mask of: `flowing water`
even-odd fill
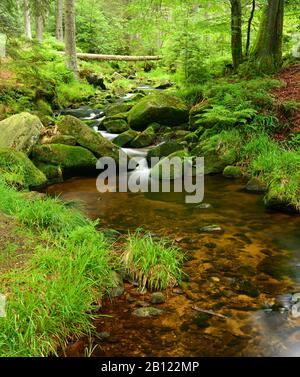
[[[100,219],[102,227],[114,228],[124,234],[139,227],[150,230],[153,235],[170,237],[187,253],[187,260],[183,269],[187,275],[181,286],[166,292],[167,302],[158,306],[164,311],[161,316],[149,318],[137,318],[131,313],[138,307],[149,304],[149,292],[143,295],[127,282],[125,294],[118,298],[104,302],[101,312],[107,316],[94,320],[99,336],[93,340],[97,344],[93,356],[291,356],[300,356],[300,318],[292,314],[292,295],[300,291],[300,217],[266,211],[260,195],[249,194],[244,191],[245,182],[228,180],[220,176],[206,176],[205,181],[205,203],[212,205],[205,209],[193,204],[185,204],[185,193],[99,193],[96,188],[96,179],[83,177],[74,178],[61,184],[52,185],[46,191],[51,194],[60,194],[64,200],[80,200],[84,202],[87,215],[93,219]],[[224,229],[224,233],[206,234],[201,232],[200,227],[216,223]],[[68,355],[78,356],[84,353],[85,339],[69,347]],[[144,158],[148,150],[136,150],[126,149],[127,154]],[[148,167],[142,161],[139,168],[147,175]],[[211,310],[209,315],[198,310]]]

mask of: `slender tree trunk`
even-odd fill
[[[56,39],[60,41],[63,41],[63,0],[56,0]]]
[[[75,7],[74,0],[65,0],[64,11],[65,9],[65,48],[67,63],[68,68],[72,70],[76,78],[78,78],[78,72],[76,52],[76,47],[75,16]]]
[[[32,38],[31,26],[30,13],[29,0],[24,0],[23,6],[24,8],[24,30],[26,38],[28,38],[30,41]]]
[[[283,32],[284,10],[284,0],[267,0],[267,1],[262,18],[259,31],[255,45],[251,55],[251,61],[257,66],[259,70],[265,73],[270,73],[280,68],[282,64],[282,46]]]
[[[250,45],[251,39],[251,32],[252,22],[254,17],[256,5],[256,0],[252,0],[252,7],[250,16],[248,22],[247,34],[246,51],[246,56],[250,55],[249,54]]]
[[[241,0],[230,0],[231,4],[231,39],[232,53],[233,65],[235,72],[241,63],[243,58],[242,41],[242,13]]]
[[[35,18],[35,23],[36,37],[38,41],[38,42],[42,43],[43,39],[43,19],[41,15],[36,15]]]

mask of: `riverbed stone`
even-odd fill
[[[142,148],[147,147],[153,144],[155,140],[156,136],[156,131],[160,126],[156,124],[151,124],[147,129],[142,132],[137,136],[135,138],[130,144],[131,147],[136,148]]]
[[[199,231],[202,233],[224,233],[224,230],[221,226],[217,225],[212,224],[214,225],[209,225],[202,227],[201,227]]]
[[[148,152],[147,157],[149,163],[152,157],[156,157],[160,158],[169,156],[170,155],[175,152],[183,150],[183,146],[179,143],[175,141],[166,141],[155,147]]]
[[[132,109],[133,105],[134,104],[124,103],[119,103],[115,104],[112,104],[108,106],[105,110],[105,114],[108,118],[109,117],[120,114],[121,113],[125,113]]]
[[[0,174],[3,179],[9,184],[15,187],[23,189],[32,188],[40,188],[46,185],[47,181],[46,177],[32,162],[27,156],[27,155],[22,152],[7,148],[0,148]]]
[[[42,162],[42,163],[60,166],[63,170],[79,170],[83,172],[86,170],[95,170],[97,160],[95,156],[88,150],[81,147],[75,146],[69,146],[61,144],[50,144],[48,145],[42,145],[34,147],[32,154],[33,162],[38,163]]]
[[[122,296],[125,290],[124,285],[123,279],[121,275],[114,271],[113,270],[111,278],[113,283],[112,284],[113,286],[110,290],[109,295],[110,297],[114,298]]]
[[[148,125],[155,122],[169,126],[175,126],[188,121],[188,111],[187,107],[183,101],[176,97],[162,93],[153,93],[148,95],[139,101],[128,113],[128,119],[130,127],[136,130],[141,131],[147,128]]]
[[[170,178],[171,180],[175,180],[181,178],[183,175],[183,170],[185,161],[190,157],[187,151],[177,151],[168,156],[164,158],[157,164],[153,167],[151,169],[151,177],[155,178],[156,179],[166,179]],[[180,159],[180,164],[175,164],[175,167],[172,163],[171,166],[170,171],[164,172],[163,170],[164,163],[169,161],[173,159],[176,158]],[[190,163],[192,163],[191,160]]]
[[[163,314],[163,310],[152,307],[140,307],[142,308],[138,308],[133,311],[133,315],[139,317],[143,317],[141,318],[156,316]]]
[[[242,177],[242,172],[240,167],[236,166],[226,166],[223,172],[223,176],[226,178],[233,179],[237,179]]]
[[[126,131],[114,138],[113,141],[114,144],[120,147],[125,147],[130,145],[131,141],[135,139],[139,134],[139,132],[131,129],[130,129]]]
[[[58,122],[57,127],[58,131],[63,135],[69,135],[74,137],[78,145],[87,149],[93,153],[97,157],[110,157],[117,161],[119,157],[119,148],[111,142],[98,133],[97,133],[89,127],[83,122],[76,118],[68,115],[64,117]]]
[[[246,188],[247,191],[257,193],[262,193],[267,191],[267,185],[258,178],[254,177],[249,180],[245,188]]]
[[[153,304],[161,304],[166,302],[166,300],[165,295],[161,292],[155,292],[151,294],[150,302]]]
[[[123,119],[112,119],[108,120],[105,120],[103,123],[104,126],[107,131],[107,132],[111,133],[120,134],[128,130],[129,128],[128,123]]]
[[[0,148],[13,148],[26,154],[29,155],[34,145],[36,145],[44,128],[43,125],[38,117],[29,113],[23,112],[24,113],[17,114],[5,119],[0,122]]]

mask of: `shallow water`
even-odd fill
[[[260,356],[300,356],[300,319],[292,318],[291,314],[284,306],[288,294],[300,292],[300,217],[265,211],[261,196],[243,192],[244,182],[227,180],[219,176],[207,176],[205,180],[205,202],[213,206],[208,209],[199,209],[197,205],[185,204],[185,193],[97,193],[95,178],[75,178],[60,184],[51,186],[46,190],[51,194],[60,194],[64,200],[80,200],[84,203],[87,215],[93,219],[99,218],[103,227],[113,228],[125,233],[138,227],[148,229],[154,234],[175,239],[178,245],[187,252],[188,260],[183,268],[189,277],[179,289],[167,291],[167,302],[158,306],[165,311],[162,316],[151,318],[136,318],[131,314],[136,307],[149,303],[149,294],[139,295],[133,286],[126,284],[126,294],[105,304],[100,312],[113,317],[104,317],[94,321],[99,332],[109,332],[108,338],[94,338],[97,347],[92,355],[99,356]],[[224,228],[224,234],[204,234],[200,232],[201,226],[216,224]],[[70,347],[69,354],[75,356],[84,354],[84,342],[79,342]],[[224,314],[226,318],[210,315],[206,319],[194,307]]]

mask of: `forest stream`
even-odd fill
[[[185,204],[185,193],[101,193],[97,191],[95,177],[78,177],[47,187],[47,193],[60,196],[65,200],[79,200],[83,202],[86,213],[91,219],[100,219],[101,227],[114,229],[124,234],[141,227],[150,231],[153,235],[169,237],[186,252],[187,260],[184,266],[185,278],[181,285],[165,292],[166,302],[155,306],[163,311],[161,315],[147,318],[138,318],[131,313],[138,307],[149,306],[149,292],[141,294],[133,284],[125,283],[125,293],[121,296],[104,302],[100,312],[104,316],[94,320],[99,336],[94,336],[92,356],[180,356],[300,356],[300,325],[299,312],[294,310],[295,296],[300,290],[300,217],[265,210],[261,195],[249,194],[244,189],[246,183],[242,180],[232,180],[216,175],[205,177],[205,205]],[[84,355],[87,339],[83,339],[69,346],[66,352],[68,356]],[[223,229],[217,233],[202,233],[201,228],[215,223]],[[77,113],[78,118],[101,118],[102,113],[92,114],[92,110]],[[144,157],[146,150],[126,149],[128,155]],[[110,140],[114,135],[102,132]],[[147,165],[140,166],[147,173]]]

